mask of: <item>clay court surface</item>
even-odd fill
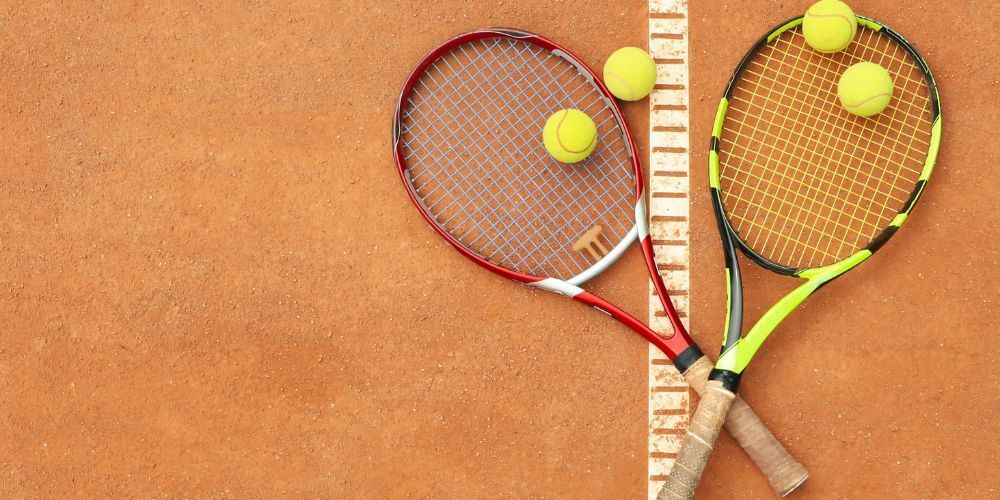
[[[405,196],[392,159],[390,125],[398,89],[418,58],[452,34],[487,26],[510,26],[540,33],[568,47],[596,69],[616,47],[647,44],[646,2],[542,2],[505,0],[479,6],[448,0],[430,3],[165,3],[146,8],[58,2],[6,6],[0,19],[0,497],[646,498],[647,492],[647,344],[613,320],[559,297],[513,284],[473,266],[432,233]],[[856,12],[880,19],[916,44],[937,76],[944,108],[943,142],[937,170],[906,228],[869,262],[824,289],[781,325],[746,375],[741,392],[812,476],[792,498],[996,498],[1000,389],[996,381],[997,253],[997,62],[1000,58],[992,1],[853,1]],[[762,32],[807,8],[808,1],[705,1],[690,1],[691,331],[707,351],[719,341],[726,304],[719,245],[706,191],[706,151],[717,100],[736,62]],[[705,499],[770,497],[765,480],[728,436],[723,436],[699,490]],[[640,253],[635,249],[595,283],[598,290],[644,319],[649,297]],[[792,287],[793,282],[744,264],[750,320]],[[647,148],[648,102],[623,106],[644,155]]]

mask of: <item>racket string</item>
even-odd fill
[[[921,111],[920,105],[926,103],[918,102],[916,93],[910,93],[908,100],[903,101],[907,108],[908,114]],[[918,134],[909,134],[910,139],[906,144],[907,150],[913,149],[913,143]],[[902,165],[900,162],[896,171],[894,172],[895,178],[894,180],[898,180],[902,175]],[[905,56],[905,54],[900,54],[902,50],[898,45],[894,45],[896,53],[893,56]],[[902,145],[900,140],[892,142],[892,152],[895,153],[896,147]],[[928,132],[928,140],[924,142],[925,150],[929,147],[929,130]],[[918,71],[915,66],[910,65],[910,72]],[[886,215],[883,208],[879,215],[881,218]],[[917,159],[921,164],[926,155]],[[879,63],[886,63],[884,56]],[[874,238],[876,233],[873,232],[869,238]],[[884,140],[882,146],[885,147]]]
[[[900,198],[896,199],[897,203],[896,207],[897,206],[903,203],[906,197],[904,192],[902,193]],[[828,108],[836,104],[832,102],[832,99],[828,99],[826,103]],[[840,151],[843,151],[845,146],[848,144],[839,144]],[[781,140],[783,138],[772,135],[773,138]],[[829,141],[823,145],[828,148],[830,145]],[[800,44],[799,49],[803,51],[804,46]],[[832,135],[825,136],[829,139],[833,137]],[[860,160],[853,156],[852,160]],[[816,150],[814,146],[811,151],[815,152]],[[915,169],[912,173],[919,173]],[[880,158],[880,160],[885,160],[885,158]],[[842,176],[842,179],[847,177],[846,176]],[[801,134],[797,137],[803,137]],[[856,169],[854,170],[857,172],[860,170]],[[804,150],[808,151],[811,149],[806,149]],[[877,229],[877,225],[874,225],[876,229]],[[828,109],[822,111],[829,111]],[[798,144],[795,146],[799,146]]]
[[[763,47],[747,64],[730,96],[730,104],[723,126],[719,156],[723,201],[734,228],[747,245],[770,260],[793,268],[814,267],[840,260],[872,240],[906,203],[921,171],[929,149],[931,108],[929,93],[919,69],[898,44],[879,32],[863,27],[849,49],[835,55],[819,55],[807,47],[799,29],[794,27]],[[880,63],[892,73],[898,91],[886,111],[870,120],[849,115],[837,102],[836,83],[843,70],[862,59]]]
[[[568,278],[582,272],[594,264],[585,256],[569,250],[571,243],[592,226],[602,224],[605,237],[614,244],[626,237],[633,225],[634,182],[630,151],[613,110],[595,85],[567,60],[530,43],[499,37],[460,45],[431,64],[417,83],[401,115],[401,144],[414,192],[439,225],[467,248],[490,261],[524,273]],[[541,144],[541,129],[547,117],[556,110],[572,107],[583,110],[595,120],[599,133],[599,147],[583,164],[562,165],[548,156]]]
[[[513,201],[512,197],[513,193],[536,192],[544,191],[545,186],[537,182],[537,176],[546,176],[551,177],[550,169],[545,168],[537,172],[535,176],[519,176],[511,179],[519,183],[517,190],[509,190],[498,193],[506,196],[494,206],[504,206]],[[579,183],[575,183],[576,192],[577,196],[569,196],[574,194],[568,191],[561,194],[559,202],[567,202],[570,207],[579,210],[583,210],[587,208],[579,205],[580,195],[587,188]],[[523,227],[519,227],[517,223],[534,222],[540,224],[547,222],[549,214],[542,213],[536,217],[514,218],[514,225],[508,235],[515,235],[527,229]],[[551,236],[537,241],[536,245],[522,255],[528,256],[537,251],[544,251],[557,254],[558,245],[553,245],[554,238]],[[486,242],[498,248],[517,243],[509,237],[503,238],[501,232]],[[468,240],[469,246],[475,246],[490,247],[479,240],[486,233],[481,233],[479,238]],[[519,267],[526,263],[526,256],[518,261],[514,262],[515,267]],[[480,212],[478,215],[486,215],[488,220],[498,220],[493,216],[495,212],[484,214]],[[566,212],[560,212],[565,222],[570,222],[565,218]],[[526,161],[525,165],[536,165],[531,161]],[[492,258],[495,254],[487,254],[486,258]],[[532,160],[540,161],[544,158],[538,157]],[[529,181],[534,185],[528,186],[524,183]],[[468,216],[464,222],[472,218],[472,213]],[[602,186],[609,185],[605,183],[597,183]],[[528,213],[536,213],[533,209]],[[523,134],[517,134],[518,139]],[[523,196],[520,201],[526,201]],[[575,178],[571,177],[571,181]]]

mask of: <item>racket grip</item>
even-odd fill
[[[760,419],[753,410],[740,396],[736,395],[725,421],[726,430],[735,438],[766,477],[775,493],[782,497],[786,496],[805,481],[808,477],[808,472],[804,466],[791,456]],[[713,365],[707,356],[701,356],[684,374],[689,385],[700,395],[704,393]]]
[[[736,395],[723,387],[721,382],[709,380],[702,398],[689,426],[683,445],[663,487],[658,494],[657,500],[690,500],[694,498],[696,489],[726,418]]]

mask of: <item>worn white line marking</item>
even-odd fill
[[[650,111],[649,203],[650,231],[656,253],[657,267],[668,289],[679,292],[671,297],[685,326],[689,325],[690,284],[689,267],[689,142],[688,43],[687,0],[649,0],[649,50],[657,64],[657,83],[649,99]],[[677,456],[689,421],[690,400],[684,379],[657,348],[649,346],[648,463],[648,496],[650,500],[655,498]],[[672,333],[672,328],[650,284],[649,325],[656,331],[666,334]]]

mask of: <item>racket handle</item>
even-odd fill
[[[683,445],[666,481],[657,498],[659,500],[690,500],[694,498],[695,491],[706,466],[720,431],[736,395],[723,387],[721,382],[709,380],[704,394],[690,424]]]
[[[765,476],[776,494],[784,498],[808,478],[808,470],[794,458],[788,452],[768,429],[753,410],[738,394],[734,400],[725,421],[725,427],[747,453]],[[704,393],[713,365],[707,356],[701,356],[684,374],[689,385],[700,395]]]

